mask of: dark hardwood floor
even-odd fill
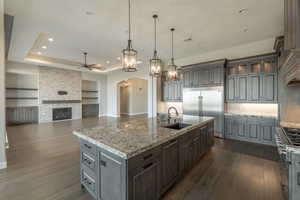
[[[79,180],[79,145],[77,137],[72,135],[72,130],[82,127],[89,127],[100,125],[96,117],[87,119],[35,125],[26,125],[7,127],[10,148],[7,152],[8,168],[0,171],[0,200],[92,200],[93,198],[81,191]],[[201,161],[196,165],[188,175],[180,181],[165,195],[164,199],[177,200],[253,200],[282,200],[282,196],[280,188],[280,179],[276,153],[275,149],[266,146],[234,141],[217,139],[215,145],[211,151],[203,157]],[[129,119],[125,117],[117,120],[126,120]],[[110,118],[108,121],[117,119]]]

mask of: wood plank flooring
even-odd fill
[[[90,127],[100,125],[97,117],[86,119],[53,123],[13,126],[7,128],[10,148],[7,152],[8,168],[0,171],[0,200],[92,200],[93,198],[86,193],[81,191],[79,180],[79,145],[77,137],[72,135],[72,130],[83,127]],[[280,181],[279,168],[275,149],[270,147],[248,143],[226,140],[221,140],[217,139],[216,144],[210,152],[205,155],[202,159],[191,171],[187,176],[180,181],[164,196],[164,200],[269,200],[282,200],[282,196],[280,188]],[[128,120],[128,117],[123,117],[119,119],[108,118],[107,122],[114,120]]]

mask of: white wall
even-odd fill
[[[118,100],[119,96],[119,90],[118,83],[125,80],[137,78],[144,79],[148,81],[148,112],[148,116],[151,117],[152,115],[152,99],[154,99],[153,104],[153,109],[155,114],[157,109],[156,106],[157,106],[156,99],[156,80],[155,78],[153,82],[154,94],[154,98],[152,98],[152,80],[150,76],[149,77],[149,72],[147,64],[142,64],[137,72],[123,72],[120,70],[115,71],[111,72],[107,75],[107,115],[110,116],[119,116]]]
[[[273,47],[275,39],[276,38],[270,38],[268,39],[254,42],[236,46],[229,48],[219,50],[202,54],[196,55],[182,59],[180,59],[176,60],[176,64],[180,66],[182,66],[214,60],[227,58],[228,59],[235,59],[240,58],[273,52]],[[170,103],[162,102],[160,97],[158,100],[158,112],[162,113],[167,112],[168,107],[172,106],[176,107],[179,111],[180,112],[182,112],[182,103]],[[158,92],[160,94],[161,92],[161,88]]]
[[[6,165],[5,145],[5,131],[6,133],[5,124],[5,64],[4,35],[4,4],[3,0],[0,0],[0,169],[2,168],[6,168],[7,164]]]
[[[131,79],[133,80],[129,80],[130,85],[129,88],[129,114],[132,115],[148,113],[148,88],[148,82],[147,80],[139,79]]]

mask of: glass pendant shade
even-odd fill
[[[122,54],[122,59],[123,71],[126,72],[133,72],[137,71],[136,64],[137,66],[137,56],[138,52],[132,48],[131,33],[131,0],[128,0],[129,10],[129,28],[128,35],[129,39],[128,40],[128,44],[126,49],[123,49]]]
[[[137,66],[137,51],[132,48],[131,45],[131,41],[128,41],[128,47],[122,51],[123,57],[123,71],[128,72],[133,72],[137,71],[136,64]]]
[[[179,80],[181,79],[180,71],[179,73],[180,68],[179,67],[175,65],[174,60],[174,50],[173,45],[174,47],[173,43],[174,39],[173,38],[173,33],[175,29],[173,28],[171,28],[172,38],[172,55],[171,62],[168,67],[167,79],[170,80],[174,80],[172,81]]]
[[[160,59],[159,58],[155,58],[155,57],[151,59],[150,62],[150,76],[154,76],[156,77],[160,76],[161,72],[161,66],[162,64]]]
[[[152,58],[151,60],[150,58],[150,76],[157,77],[159,77],[161,75],[162,67],[162,63],[161,58],[160,60],[157,54],[156,43],[156,21],[158,17],[158,15],[153,15],[154,23],[154,54]]]

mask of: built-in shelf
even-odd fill
[[[82,99],[98,99],[98,97],[82,97]]]
[[[82,90],[82,92],[89,93],[98,93],[98,91],[94,90]]]
[[[35,97],[6,97],[7,100],[36,100],[39,98]]]
[[[81,103],[81,100],[44,100],[43,99],[42,104],[66,104],[77,103]]]
[[[6,90],[19,90],[32,91],[38,91],[38,89],[36,88],[6,88]]]

